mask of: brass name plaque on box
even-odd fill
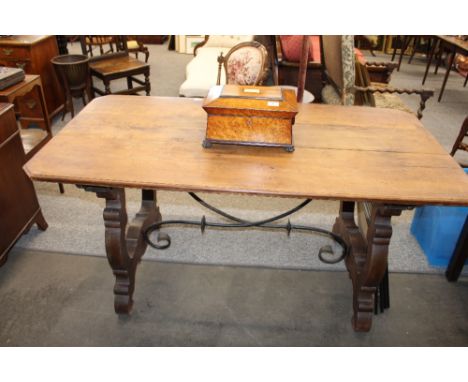
[[[257,146],[282,147],[291,152],[294,150],[292,132],[292,127],[298,110],[295,91],[279,87],[226,85],[212,87],[203,105],[203,109],[208,113],[206,135],[203,145],[206,149],[213,144],[231,144]]]

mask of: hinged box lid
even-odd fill
[[[282,118],[294,118],[298,111],[296,96],[294,91],[276,86],[253,86],[231,85],[222,85],[212,87],[204,102],[203,107],[206,112],[210,114],[227,115],[235,115],[266,116]]]

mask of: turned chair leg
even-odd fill
[[[110,82],[108,80],[104,80],[105,92],[106,95],[111,94]]]
[[[146,96],[150,96],[151,88],[151,86],[149,78],[149,73],[145,73],[144,75],[145,79],[145,86]]]

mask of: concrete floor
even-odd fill
[[[351,284],[345,272],[320,272],[173,264],[143,261],[138,269],[134,311],[129,317],[119,318],[113,311],[113,277],[105,258],[77,256],[13,249],[7,263],[0,270],[0,345],[5,346],[468,346],[468,278],[449,284],[441,275],[390,274],[392,308],[383,314],[376,316],[370,333],[354,333],[351,327]]]

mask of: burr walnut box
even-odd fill
[[[268,87],[258,86],[225,85],[212,87],[202,107],[208,113],[206,135],[203,145],[206,149],[214,143],[259,146],[282,147],[291,152],[294,150],[292,134],[292,127],[294,123],[294,119],[298,111],[295,92],[275,86]]]

